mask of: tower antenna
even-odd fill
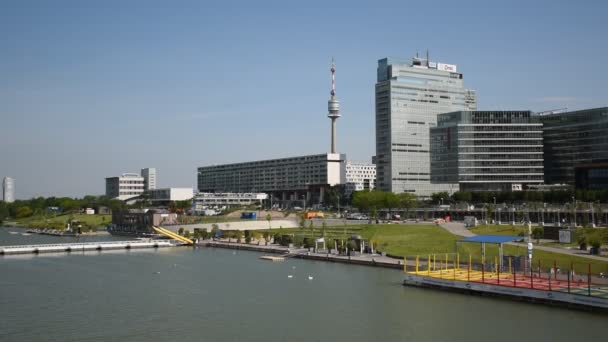
[[[336,72],[335,64],[333,56],[330,70],[331,72],[331,78],[332,86],[330,94],[331,94],[330,98],[328,101],[328,116],[331,120],[331,153],[336,153],[336,121],[340,116],[340,106],[339,101],[336,96],[335,85],[335,70]]]

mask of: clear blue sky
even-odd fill
[[[156,166],[160,186],[196,186],[196,166],[326,152],[329,147],[329,120],[326,115],[330,85],[329,66],[332,55],[337,63],[337,93],[342,103],[342,117],[338,122],[338,148],[351,159],[367,161],[374,152],[374,88],[377,60],[386,56],[410,57],[429,48],[433,60],[454,64],[464,73],[466,87],[477,90],[479,109],[523,109],[540,110],[566,107],[573,109],[608,106],[608,25],[606,20],[608,1],[388,1],[280,1],[272,2],[250,1],[5,1],[0,3],[0,176],[16,177],[17,197],[103,194],[105,177]]]

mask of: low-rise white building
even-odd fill
[[[348,195],[355,191],[370,191],[374,189],[376,185],[376,165],[374,164],[357,162],[350,161],[346,161],[345,166],[345,193]]]
[[[142,177],[138,174],[134,173],[125,173],[118,177],[112,177],[106,178],[106,196],[112,198],[123,200],[127,200],[134,197],[140,196],[144,191],[144,177]]]
[[[161,189],[152,189],[148,191],[148,197],[151,202],[162,202],[179,201],[190,200],[194,197],[194,193],[193,188],[163,188]]]

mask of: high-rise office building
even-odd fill
[[[463,74],[457,71],[457,65],[430,62],[427,55],[426,59],[414,58],[410,61],[388,58],[378,60],[377,81],[375,86],[376,102],[376,146],[377,186],[380,190],[396,192],[409,192],[419,196],[426,197],[436,192],[457,190],[457,184],[431,184],[430,179],[429,130],[436,125],[438,114],[463,110],[476,110],[476,98],[475,91],[464,89]]]
[[[530,111],[462,111],[438,115],[437,127],[431,128],[431,182],[436,183],[459,183],[459,191],[517,191],[526,189],[530,185],[543,184],[543,151],[542,124],[532,120]]]
[[[141,175],[144,179],[144,191],[147,191],[156,189],[156,168],[145,168],[141,170]]]
[[[575,184],[575,169],[580,165],[587,170],[591,170],[594,163],[605,163],[608,159],[608,107],[562,112],[544,114],[539,114],[538,118],[543,125],[545,184]],[[594,184],[588,184],[592,189]],[[596,170],[591,172],[600,172]]]
[[[14,178],[8,177],[4,177],[2,186],[3,188],[3,201],[9,203],[14,202],[15,200],[15,182]]]

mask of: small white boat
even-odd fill
[[[288,275],[288,278],[293,278],[293,275]]]
[[[308,278],[309,280],[313,280],[313,277],[309,275]]]

